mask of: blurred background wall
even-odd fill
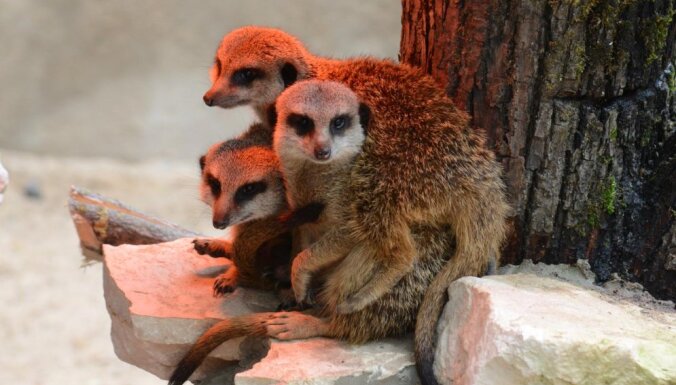
[[[209,86],[208,71],[219,39],[231,29],[248,24],[255,24],[280,27],[298,36],[313,52],[339,57],[364,54],[397,58],[400,29],[400,5],[398,0],[340,1],[285,0],[276,1],[170,0],[157,1],[138,0],[0,0],[0,148],[24,150],[57,155],[80,156],[100,156],[136,160],[155,158],[193,159],[211,143],[242,131],[249,123],[251,116],[246,108],[229,111],[208,109],[200,98]]]

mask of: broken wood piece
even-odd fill
[[[72,186],[68,203],[70,213],[80,240],[81,248],[86,263],[102,260],[102,244],[116,245],[124,244],[145,245],[171,241],[179,238],[199,236],[199,234],[138,211],[125,205],[118,201]]]

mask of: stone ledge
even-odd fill
[[[466,277],[453,283],[449,289],[449,300],[438,327],[439,338],[435,370],[442,384],[498,384],[505,385],[554,384],[676,384],[676,314],[672,304],[654,300],[637,285],[615,280],[602,287],[593,284],[595,278],[584,261],[572,266],[535,264],[527,261],[520,265],[500,268],[502,275],[483,278]],[[171,242],[144,246],[104,246],[104,292],[112,323],[112,341],[119,358],[165,379],[196,338],[217,320],[230,316],[272,310],[278,305],[274,294],[240,288],[223,299],[210,296],[213,277],[228,267],[230,262],[224,259],[215,259],[195,253],[188,238]],[[417,384],[415,371],[411,338],[380,341],[355,347],[329,338],[286,342],[248,338],[228,341],[214,352],[192,379],[201,379],[203,385],[320,384]]]
[[[108,310],[112,320],[111,335],[116,354],[120,359],[150,372],[163,379],[168,379],[175,365],[197,338],[211,325],[223,317],[274,310],[279,302],[273,294],[254,290],[240,289],[222,299],[211,296],[213,277],[228,267],[230,261],[198,255],[192,248],[191,239],[181,239],[172,242],[143,246],[104,246],[104,292]],[[323,338],[286,342],[240,338],[227,342],[214,351],[206,362],[193,376],[192,380],[203,379],[206,384],[222,384],[231,382],[235,373],[239,372],[234,380],[237,385],[302,383],[310,384],[350,384],[354,380],[361,384],[417,384],[411,339],[381,341],[359,346],[352,346],[339,341]],[[248,361],[242,365],[236,364],[240,359]]]
[[[505,385],[568,384],[661,385],[676,384],[676,312],[667,308],[656,308],[647,304],[643,307],[605,291],[583,288],[558,280],[527,274],[514,274],[484,278],[465,277],[450,285],[449,300],[438,326],[439,340],[435,363],[435,373],[443,384],[498,384]]]

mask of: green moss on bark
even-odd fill
[[[674,17],[676,14],[676,10],[672,1],[670,1],[665,14],[661,15],[657,15],[653,18],[643,20],[641,24],[640,35],[647,50],[646,65],[649,65],[661,58],[666,45],[670,25],[674,22]]]
[[[603,191],[602,198],[603,207],[605,211],[609,216],[615,213],[617,200],[617,186],[615,178],[612,174],[608,179],[605,186]]]

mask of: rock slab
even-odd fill
[[[279,302],[272,293],[241,289],[223,298],[213,298],[211,288],[213,277],[230,266],[228,260],[201,256],[194,252],[190,239],[180,239],[172,242],[140,246],[124,245],[116,247],[104,244],[104,294],[112,322],[111,335],[116,354],[120,359],[150,372],[163,379],[168,379],[176,364],[202,332],[222,318],[255,312],[274,310]],[[204,384],[227,384],[233,382],[238,385],[289,384],[345,385],[350,384],[417,384],[411,338],[381,341],[359,346],[352,346],[335,340],[319,338],[299,341],[282,342],[273,340],[262,343],[239,339],[227,342],[213,352],[208,360],[191,379],[204,379]],[[245,362],[244,368],[236,366],[238,361],[251,361],[261,356],[265,357],[246,371],[251,362]]]
[[[308,384],[325,385],[374,384],[383,385],[406,385],[419,383],[412,352],[413,348],[412,338],[400,339],[392,339],[360,345],[351,345],[332,339],[319,338],[315,339],[272,343],[267,356],[248,370],[235,375],[235,385],[304,385]]]
[[[212,297],[212,278],[229,267],[231,261],[198,255],[193,249],[190,239],[180,239],[172,242],[143,246],[124,245],[115,247],[104,244],[104,294],[111,319],[111,336],[116,354],[120,359],[150,372],[163,379],[168,379],[176,364],[196,339],[209,327],[220,319],[254,312],[274,310],[279,302],[273,294],[253,290],[239,289],[224,298]],[[226,342],[211,354],[212,363],[204,366],[211,369],[218,361],[235,362],[241,358],[240,346],[242,338]],[[199,379],[211,371],[197,371],[194,378]]]
[[[526,274],[514,274],[482,278],[466,277],[452,283],[449,289],[449,299],[438,327],[439,338],[434,370],[441,383],[457,385],[566,385],[627,384],[658,385],[676,384],[676,313],[672,310],[652,310],[596,290],[575,286],[563,281]]]

